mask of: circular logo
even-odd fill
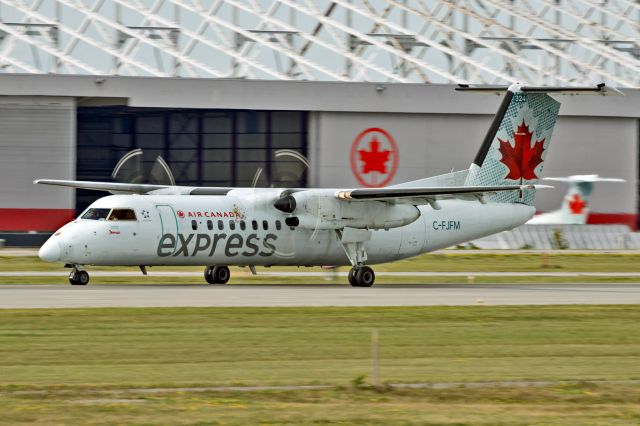
[[[368,128],[360,133],[355,139],[351,147],[350,159],[352,172],[360,184],[366,187],[382,187],[388,184],[393,178],[397,170],[399,161],[398,148],[396,143],[392,136],[386,131],[380,128]]]
[[[177,216],[182,219],[183,218],[185,217],[185,213],[183,211],[179,210],[177,212]]]

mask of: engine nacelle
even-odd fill
[[[299,227],[311,229],[337,229],[348,227],[362,229],[389,229],[407,225],[420,218],[420,211],[416,206],[405,204],[393,204],[382,201],[361,201],[339,200],[331,191],[300,191],[282,197],[274,203],[274,207],[286,213],[291,213],[293,217],[289,218],[287,223],[291,226],[297,221]]]

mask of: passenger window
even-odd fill
[[[196,220],[192,220],[191,225],[192,225],[192,229],[195,230],[197,230],[197,222]]]
[[[235,222],[233,221],[229,221],[229,224],[230,230],[235,230]]]
[[[240,229],[244,231],[246,229],[246,225],[245,221],[241,221],[239,223],[240,225]]]
[[[220,230],[224,230],[224,224],[222,220],[219,220],[218,223],[218,229]]]
[[[107,220],[112,221],[135,221],[136,217],[135,212],[131,209],[113,209]]]
[[[258,228],[258,224],[256,220],[253,220],[252,222],[252,226],[253,230],[257,230]]]
[[[281,230],[281,222],[278,220],[276,220],[275,223],[276,230]]]
[[[207,221],[207,226],[208,230],[213,230],[213,222],[210,220]]]
[[[109,214],[110,210],[109,208],[89,208],[81,217],[81,219],[98,220],[102,220],[106,219]]]
[[[262,224],[263,226],[263,230],[268,230],[268,222],[267,220],[263,220]]]

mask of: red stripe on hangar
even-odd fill
[[[75,218],[75,209],[32,209],[10,208],[0,208],[0,231],[54,231]]]

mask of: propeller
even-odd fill
[[[291,149],[279,149],[274,152],[272,166],[272,178],[270,182],[264,174],[264,168],[260,167],[257,169],[252,180],[252,188],[262,187],[277,188],[299,188],[303,186],[305,173],[310,169],[310,162],[303,154]],[[291,213],[295,210],[296,204],[295,198],[291,195],[294,191],[290,189],[286,189],[281,192],[279,197],[274,203],[274,207],[279,210],[286,213]],[[298,226],[299,222],[298,218],[294,216],[285,218],[285,225],[293,227]],[[290,252],[285,252],[278,250],[275,254],[281,257],[291,257],[295,255],[295,251]],[[314,231],[310,238],[315,239],[318,232]]]
[[[274,151],[274,160],[272,163],[272,180],[270,181],[263,175],[264,167],[259,167],[254,174],[252,182],[251,188],[262,187],[278,188],[299,187],[303,185],[303,177],[310,167],[310,162],[305,156],[294,150],[288,149],[282,149]]]
[[[144,172],[143,155],[143,150],[139,148],[130,151],[123,155],[115,166],[111,176],[114,181],[128,183],[145,183],[175,186],[175,179],[170,168],[162,156],[158,155],[155,160],[153,165],[146,176]]]

